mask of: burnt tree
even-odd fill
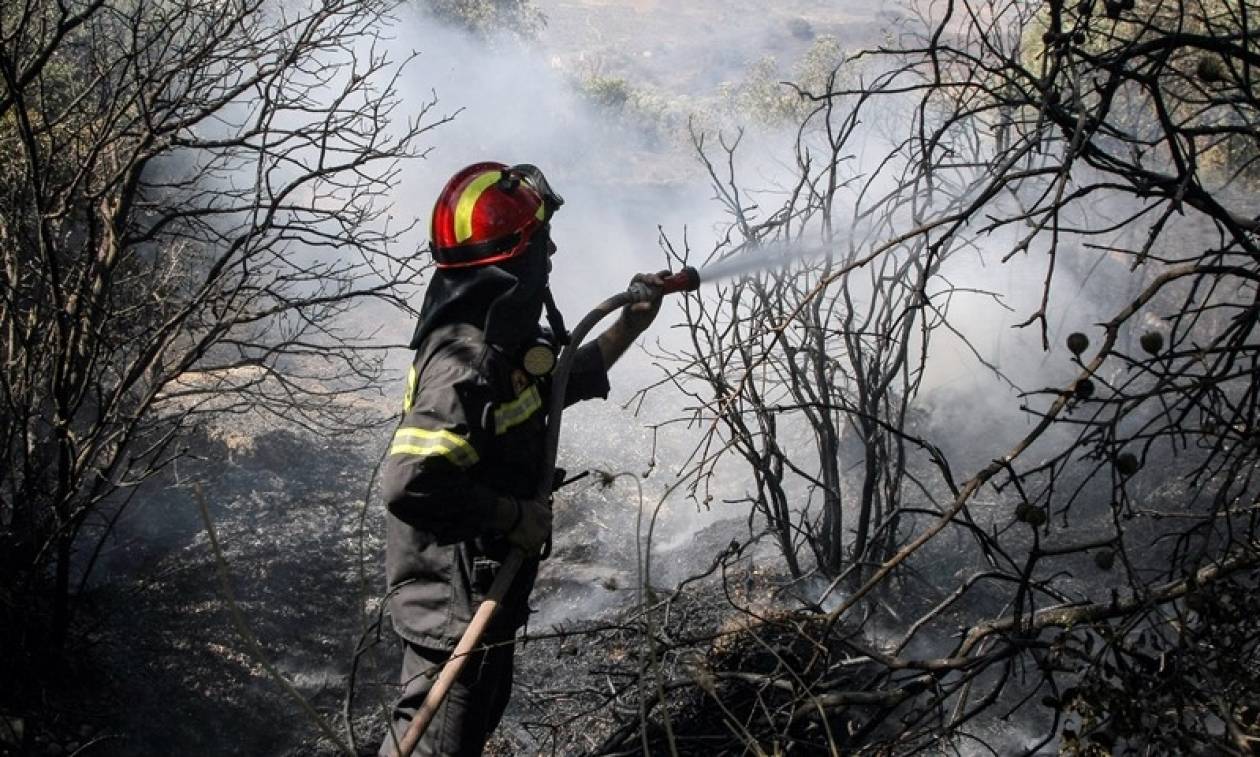
[[[696,399],[694,414],[709,430],[687,472],[701,495],[723,456],[739,455],[753,482],[748,500],[786,558],[784,573],[797,578],[816,568],[830,578],[816,590],[798,580],[784,585],[806,601],[794,622],[820,649],[770,673],[749,669],[741,680],[790,697],[766,699],[729,738],[762,749],[773,741],[897,752],[993,739],[984,722],[1014,716],[1035,734],[1025,743],[990,744],[992,749],[1037,751],[1055,738],[1069,753],[1108,749],[1249,754],[1260,739],[1253,594],[1260,578],[1260,401],[1260,211],[1255,202],[1260,156],[1260,56],[1254,3],[1120,1],[1043,4],[947,1],[916,5],[881,48],[855,55],[823,91],[798,91],[818,107],[802,125],[790,178],[771,188],[740,181],[735,144],[721,143],[718,161],[698,138],[697,147],[733,226],[707,259],[805,251],[798,261],[739,279],[687,303],[692,345],[678,354],[669,379]],[[960,446],[935,424],[921,389],[943,339],[952,340],[1025,417],[1017,434],[998,423]],[[956,307],[965,298],[995,299],[1035,341],[1022,360],[1048,366],[1040,376],[1010,377]],[[1038,286],[1034,297],[951,277],[952,267],[970,255],[996,267],[1038,262]],[[1099,291],[1099,317],[1078,313],[1074,289]],[[767,189],[787,199],[768,211],[749,200]],[[838,671],[871,665],[860,686]],[[722,705],[723,689],[709,680],[705,695]],[[856,716],[844,740],[828,729]],[[656,649],[654,666],[669,668],[669,654]],[[843,471],[856,462],[858,474],[847,487]]]
[[[407,226],[392,221],[385,204],[401,160],[417,153],[431,103],[402,107],[393,87],[401,62],[388,60],[378,34],[388,3],[336,1],[293,8],[246,0],[213,3],[28,0],[0,9],[0,332],[0,451],[0,645],[5,648],[3,679],[14,682],[43,655],[60,653],[73,624],[75,598],[87,585],[106,538],[142,485],[187,451],[187,434],[210,415],[256,411],[331,433],[373,421],[337,398],[372,384],[379,370],[380,345],[346,319],[349,310],[372,301],[399,308],[395,285],[415,275],[409,250],[396,250],[395,238]]]

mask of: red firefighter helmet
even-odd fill
[[[526,164],[511,166],[494,162],[480,162],[462,169],[451,178],[438,196],[431,219],[431,249],[439,269],[448,269],[481,266],[502,262],[524,254],[533,235],[549,222],[551,216],[564,200],[552,191],[541,171],[534,166]]]

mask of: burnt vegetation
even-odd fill
[[[939,2],[914,6],[882,47],[850,56],[822,89],[795,89],[813,108],[801,124],[794,152],[795,180],[764,186],[741,175],[741,135],[692,133],[693,145],[731,222],[725,239],[707,254],[663,238],[671,259],[693,263],[805,253],[785,267],[741,276],[685,303],[689,345],[657,352],[669,384],[693,401],[679,421],[705,430],[678,487],[707,508],[735,470],[742,471],[747,506],[750,544],[723,554],[718,617],[745,619],[728,630],[678,621],[677,597],[661,602],[650,587],[629,621],[642,639],[620,679],[601,667],[612,703],[579,721],[612,723],[609,740],[584,747],[595,753],[1012,753],[1253,754],[1260,739],[1254,596],[1260,574],[1260,502],[1257,498],[1260,215],[1255,199],[1260,164],[1257,5],[1245,2],[1084,2]],[[1015,362],[998,354],[1007,337],[979,338],[976,314],[1004,311],[1027,345]],[[763,570],[774,554],[764,601],[744,602],[740,581],[755,553]],[[939,386],[938,362],[962,360],[984,377],[963,390]],[[1006,266],[1037,272],[1032,298],[1001,286]]]
[[[394,249],[400,227],[388,219],[383,197],[395,180],[398,161],[418,152],[420,136],[429,129],[428,106],[412,104],[403,118],[392,89],[398,68],[373,45],[387,5],[330,1],[299,9],[254,2],[29,2],[5,3],[0,11],[0,424],[0,704],[4,714],[0,748],[25,749],[59,709],[72,710],[88,650],[99,640],[100,613],[80,613],[91,601],[96,571],[112,552],[110,536],[132,507],[173,482],[172,466],[198,446],[215,418],[269,419],[330,435],[371,427],[379,418],[346,400],[380,375],[380,347],[370,334],[347,329],[343,315],[352,308],[402,306],[395,287],[415,274],[414,256]],[[78,732],[72,714],[59,727]]]
[[[662,238],[672,263],[764,259],[783,263],[686,297],[687,340],[654,347],[666,388],[689,400],[674,424],[701,429],[694,451],[666,496],[741,513],[748,528],[698,535],[692,549],[705,568],[680,579],[654,567],[654,511],[648,502],[634,540],[637,584],[617,586],[618,608],[584,624],[530,631],[510,720],[495,742],[502,753],[679,754],[992,753],[1253,754],[1260,742],[1260,502],[1258,498],[1260,313],[1260,37],[1251,0],[937,2],[910,5],[879,47],[852,54],[823,81],[788,86],[801,117],[786,179],[768,187],[746,166],[742,136],[691,129],[691,145],[731,223],[717,245],[697,253],[686,239]],[[342,328],[346,311],[373,303],[406,310],[399,287],[418,273],[384,204],[398,167],[434,124],[429,104],[398,109],[394,66],[374,45],[390,5],[331,0],[293,11],[259,2],[27,2],[0,8],[0,351],[0,753],[31,747],[32,733],[74,706],[77,652],[96,642],[92,579],[117,523],[221,418],[270,417],[326,435],[370,429],[379,419],[349,398],[378,380],[381,343]],[[388,636],[377,597],[364,617],[342,696],[299,703],[314,720],[301,751],[358,749],[379,736],[390,665],[372,657]],[[526,38],[543,23],[531,3],[435,1],[432,8],[479,32],[510,20]],[[219,571],[227,597],[232,567],[215,539],[199,567]],[[1031,291],[1004,287],[1006,269],[1036,273]],[[966,388],[941,380],[942,364],[970,366]],[[343,528],[362,544],[363,521]],[[993,313],[1011,314],[994,338]]]

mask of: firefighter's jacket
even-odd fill
[[[484,341],[481,329],[466,323],[437,326],[418,347],[408,378],[402,421],[394,436],[382,473],[382,492],[388,511],[386,567],[393,623],[399,635],[413,643],[432,648],[452,648],[464,631],[509,547],[504,539],[486,530],[499,495],[534,498],[540,483],[550,379],[533,379],[516,365],[516,360]],[[566,403],[608,395],[608,378],[596,343],[580,348],[566,389]],[[527,560],[488,632],[490,638],[508,638],[528,617],[527,599],[537,572],[537,560]]]

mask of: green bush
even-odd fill
[[[435,17],[466,29],[482,37],[489,37],[506,34],[522,39],[534,39],[546,25],[546,18],[531,0],[429,0],[425,5]]]

